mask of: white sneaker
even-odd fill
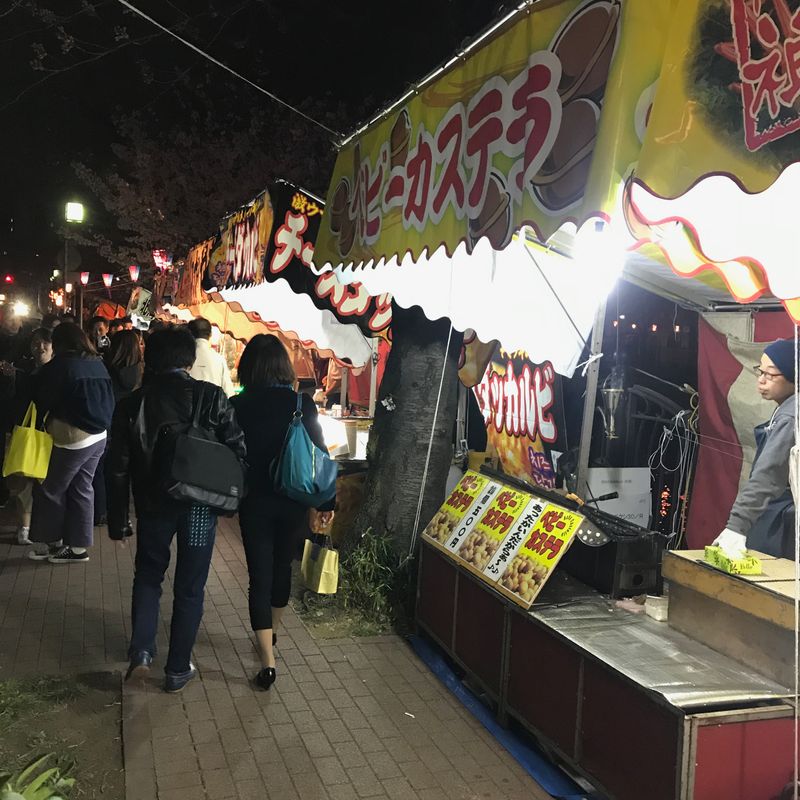
[[[17,529],[17,540],[19,545],[27,545],[31,544],[29,537],[29,527],[22,526]]]

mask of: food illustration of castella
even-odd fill
[[[425,533],[432,539],[444,545],[457,525],[459,521],[444,510],[440,510],[431,521],[426,529]]]
[[[508,243],[512,230],[512,218],[510,197],[503,176],[497,172],[492,172],[489,176],[485,200],[481,210],[477,217],[469,219],[469,235],[470,243],[473,247],[481,237],[486,236],[495,250],[500,250]]]
[[[459,555],[465,562],[482,571],[486,566],[489,560],[496,550],[498,546],[499,542],[485,534],[473,530],[466,538],[459,551]]]
[[[390,136],[390,168],[394,168],[406,164],[411,136],[411,124],[408,111],[404,108],[399,114],[392,128]]]
[[[517,595],[526,602],[531,602],[534,598],[538,588],[547,577],[548,571],[545,567],[537,565],[524,556],[517,555],[513,558],[501,579],[501,585],[511,592]]]

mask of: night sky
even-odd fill
[[[3,0],[0,4],[0,61],[4,78],[0,87],[0,133],[3,153],[0,163],[0,272],[49,274],[63,246],[60,233],[65,200],[78,197],[90,206],[96,226],[105,224],[103,213],[75,175],[70,162],[80,159],[100,172],[113,162],[110,146],[119,139],[113,123],[114,116],[143,110],[161,130],[176,130],[186,122],[175,112],[175,78],[180,72],[199,83],[209,75],[223,115],[230,98],[255,105],[271,102],[253,89],[243,90],[236,80],[126,10],[115,0]],[[403,2],[264,0],[133,0],[133,4],[168,27],[179,26],[183,36],[292,104],[301,104],[312,116],[338,107],[344,128],[351,131],[362,116],[378,109],[443,61],[496,17],[502,6],[495,0],[407,0]],[[100,268],[97,254],[83,250],[84,268]],[[30,63],[39,57],[50,72],[35,70]],[[327,176],[308,176],[310,181],[326,186]],[[200,163],[186,168],[203,169]]]

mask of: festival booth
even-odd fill
[[[417,626],[442,649],[505,724],[524,727],[552,754],[616,800],[770,800],[781,797],[795,770],[793,651],[796,588],[793,563],[765,557],[759,578],[728,575],[704,563],[702,550],[725,524],[721,506],[753,457],[739,400],[724,435],[738,450],[735,471],[702,439],[713,401],[726,404],[759,340],[793,328],[780,304],[797,320],[800,282],[789,256],[796,237],[785,201],[795,176],[798,80],[796,2],[752,0],[565,0],[531,3],[507,16],[343,144],[333,175],[314,263],[377,294],[390,293],[403,308],[419,304],[431,320],[446,316],[458,330],[470,330],[461,377],[472,386],[495,439],[508,441],[501,471],[467,471],[423,533],[420,545]],[[563,566],[578,548],[602,550],[633,538],[668,548],[671,541],[598,510],[589,500],[588,460],[602,359],[606,299],[619,278],[701,313],[700,368],[714,367],[713,341],[728,343],[726,384],[700,372],[700,456],[687,533],[694,550],[666,552],[663,572],[670,582],[669,621],[664,622],[664,603],[622,604],[576,580]],[[557,382],[585,373],[586,393],[574,496],[553,489],[552,446],[558,440]],[[612,381],[603,385],[603,399],[626,390]],[[729,336],[735,328],[748,353]],[[744,301],[740,314],[725,312]]]
[[[155,306],[164,318],[185,322],[203,316],[214,325],[214,340],[229,362],[233,377],[244,345],[256,334],[273,334],[286,346],[302,388],[318,386],[322,371],[329,408],[319,416],[330,451],[340,462],[337,513],[332,534],[336,542],[346,529],[359,503],[366,473],[366,448],[378,388],[390,346],[391,297],[371,297],[357,284],[343,285],[334,274],[316,276],[310,268],[317,234],[325,206],[318,198],[284,181],[277,181],[252,201],[222,220],[218,234],[192,247],[185,260],[173,267],[167,258],[156,257]]]

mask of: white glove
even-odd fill
[[[740,559],[746,557],[746,536],[736,532],[726,527],[717,537],[712,544],[720,547],[723,552],[728,558],[735,559]]]

